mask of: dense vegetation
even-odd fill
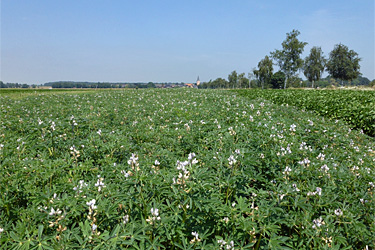
[[[250,90],[236,90],[236,92],[251,99],[256,98],[263,98],[280,105],[291,105],[303,110],[309,110],[314,111],[320,115],[328,117],[332,119],[340,119],[346,121],[352,128],[361,130],[365,133],[371,136],[375,136],[375,91],[361,91],[339,90],[290,90],[286,91],[280,90],[266,90],[262,91]]]
[[[10,94],[0,96],[0,248],[5,249],[111,249],[328,249],[373,249],[375,245],[375,224],[374,173],[375,147],[373,139],[350,128],[339,120],[335,121],[286,105],[277,105],[249,93],[244,97],[232,92],[179,89],[175,90],[129,90],[36,94],[13,99]]]

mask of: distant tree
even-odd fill
[[[362,85],[364,85],[365,86],[370,84],[370,80],[368,78],[360,76],[357,77],[357,78],[352,81],[351,80],[351,85],[357,86]]]
[[[314,84],[315,82],[320,80],[321,76],[324,71],[326,60],[323,55],[323,53],[321,49],[321,47],[313,47],[310,51],[310,55],[305,58],[303,67],[304,69],[304,74],[306,77],[311,83],[312,88],[314,88]]]
[[[247,87],[249,83],[249,78],[248,80],[245,76],[245,73],[242,73],[238,75],[238,86],[241,88],[245,88]]]
[[[147,88],[156,88],[155,84],[152,82],[150,82],[147,84]]]
[[[255,79],[253,78],[255,78],[254,71],[255,70],[257,69],[253,68],[248,74],[249,83],[249,87],[250,89],[253,85],[251,84],[253,83]]]
[[[21,87],[24,88],[29,88],[29,85],[27,84],[22,84]]]
[[[262,88],[263,89],[270,84],[271,79],[273,74],[273,63],[271,59],[267,56],[265,56],[265,58],[261,60],[258,64],[258,69],[254,69],[253,73],[257,78],[261,84]]]
[[[298,30],[294,30],[290,33],[287,33],[287,37],[285,41],[283,41],[282,46],[283,50],[276,50],[273,52],[271,52],[271,57],[275,59],[281,71],[285,74],[286,78],[284,85],[284,90],[286,87],[287,79],[295,75],[298,70],[303,66],[303,61],[300,56],[304,50],[304,48],[308,43],[299,41],[297,37],[300,33]]]
[[[228,79],[229,85],[233,87],[234,89],[237,85],[238,75],[236,71],[232,71],[232,72],[229,76],[228,74]]]
[[[270,83],[271,83],[272,88],[277,89],[281,89],[283,87],[285,80],[285,74],[281,71],[280,71],[276,72],[276,73],[272,75]]]
[[[369,83],[369,86],[374,87],[375,87],[375,79],[373,80]]]
[[[341,85],[343,85],[343,80],[350,81],[357,78],[360,74],[360,67],[359,63],[361,59],[359,58],[357,53],[353,50],[349,50],[348,47],[340,43],[340,44],[335,45],[334,49],[330,53],[328,61],[326,66],[328,71],[332,77],[336,78],[341,80]]]

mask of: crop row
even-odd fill
[[[330,121],[313,113],[271,103],[264,100],[252,100],[224,91],[181,90],[137,90],[29,95],[20,100],[0,96],[0,249],[214,249],[362,249],[375,247],[374,185],[375,179],[375,144],[370,138],[353,130],[340,121]]]
[[[366,134],[371,136],[375,136],[375,91],[369,91],[337,90],[234,90],[239,94],[251,98],[263,98],[271,101],[276,104],[286,104],[294,106],[302,110],[310,110],[327,117],[334,119],[341,119],[345,121],[353,128],[361,130]]]

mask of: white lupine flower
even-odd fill
[[[327,172],[329,171],[329,169],[327,165],[323,165],[321,168],[322,171]]]
[[[231,165],[231,166],[235,164],[237,162],[234,156],[232,154],[228,159],[229,165]]]
[[[122,174],[127,178],[130,176],[129,173],[124,170],[121,170],[121,174]]]
[[[54,214],[59,215],[63,212],[59,209],[55,210],[53,209],[55,208],[51,208],[51,212],[48,214],[51,216],[56,215]]]
[[[95,224],[93,224],[92,227],[92,231],[95,231],[97,229],[97,225]]]
[[[228,217],[224,217],[223,220],[226,224],[227,223],[229,222],[229,218]]]
[[[317,219],[315,219],[313,220],[314,226],[313,224],[312,228],[316,229],[314,228],[320,227],[325,224],[321,217]]]
[[[97,135],[98,133],[101,137],[102,132],[100,128],[97,132]]]
[[[106,187],[104,184],[103,180],[105,179],[103,178],[99,175],[98,174],[98,179],[96,183],[95,184],[96,187],[98,187],[98,192],[100,192],[103,187]]]
[[[161,219],[159,215],[159,210],[156,208],[151,208],[151,213],[152,217],[149,216],[149,218],[145,220],[151,224],[153,224],[154,221],[159,220]]]
[[[123,224],[127,224],[129,221],[129,215],[125,215],[124,217],[123,215]]]
[[[92,200],[86,203],[86,205],[88,205],[91,210],[93,210],[97,209],[97,206],[95,206],[96,201],[97,200],[93,199]]]
[[[239,149],[236,149],[235,152],[236,154],[240,155],[240,153],[241,153]]]
[[[292,184],[292,186],[297,193],[298,191],[299,193],[300,189],[298,189],[296,184]]]
[[[342,210],[341,209],[337,209],[334,211],[335,215],[340,216],[344,215],[343,214]]]
[[[236,206],[236,202],[233,202],[232,205],[232,207],[235,207]]]
[[[299,164],[304,165],[308,165],[310,162],[311,161],[307,158],[306,158],[303,160],[298,162]]]
[[[320,197],[321,195],[322,189],[319,187],[316,188],[316,192]]]
[[[154,165],[160,165],[160,162],[157,160],[155,160]]]
[[[318,154],[317,159],[324,160],[325,159],[325,155],[321,153],[319,153],[319,156]]]
[[[296,125],[294,124],[293,123],[290,127],[290,131],[295,132],[296,130]]]
[[[77,186],[73,188],[73,190],[79,192],[77,193],[81,193],[83,188],[88,186],[88,184],[83,181],[85,180],[81,180],[79,181],[79,185],[77,185]]]
[[[284,175],[288,175],[292,170],[291,168],[287,166],[283,172]]]
[[[138,157],[136,156],[137,155],[132,153],[132,155],[128,161],[129,166],[130,165],[135,164],[137,165]]]
[[[0,235],[3,231],[4,233],[4,229],[0,227]]]
[[[151,214],[156,217],[159,216],[159,210],[156,208],[151,208]]]
[[[197,232],[193,232],[191,233],[195,238],[196,239],[198,240],[199,234]]]

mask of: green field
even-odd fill
[[[281,105],[274,96],[284,93],[296,102],[301,94],[291,91],[245,91],[241,93],[222,90],[171,89],[141,90],[104,90],[74,91],[0,92],[0,245],[0,249],[252,249],[367,249],[375,249],[375,144],[373,138],[356,129],[342,117],[322,116],[317,110],[297,104]],[[371,107],[372,103],[355,91],[348,93],[357,99],[349,98],[356,106]],[[333,105],[339,103],[341,92],[331,92],[325,97]]]

